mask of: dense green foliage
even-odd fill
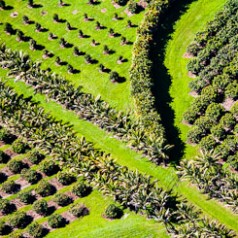
[[[43,197],[49,196],[55,193],[56,191],[55,187],[46,181],[45,180],[41,180],[43,181],[40,181],[38,185],[37,184],[36,192],[42,196]]]
[[[47,214],[48,212],[48,205],[46,200],[42,199],[40,200],[38,200],[34,202],[33,207],[34,211],[41,215],[43,215],[43,216]]]
[[[29,234],[34,238],[41,238],[43,237],[45,233],[43,228],[42,225],[41,225],[36,222],[35,222],[31,224],[28,229]]]
[[[105,212],[105,216],[108,218],[112,219],[119,218],[123,215],[123,211],[118,207],[115,204],[111,204],[106,208]]]
[[[237,104],[238,95],[237,72],[237,41],[238,43],[237,30],[237,12],[238,6],[237,1],[229,0],[225,6],[224,10],[218,13],[215,19],[209,23],[204,31],[197,34],[194,42],[187,50],[196,57],[189,62],[188,69],[197,76],[190,84],[192,90],[197,92],[197,96],[183,118],[189,123],[194,125],[188,135],[188,140],[193,143],[199,144],[202,149],[209,150],[213,150],[220,155],[222,159],[230,164],[233,168],[237,170],[238,161],[237,152],[238,147],[237,134],[234,129],[237,122],[237,117],[235,111]]]
[[[80,217],[85,216],[89,214],[89,211],[87,207],[81,204],[78,204],[71,206],[70,211],[75,217]]]
[[[185,176],[189,177],[203,192],[208,194],[211,198],[216,198],[230,206],[235,213],[237,213],[237,205],[238,195],[237,191],[238,179],[236,172],[238,168],[238,147],[237,132],[234,130],[237,123],[237,101],[238,96],[237,85],[237,42],[238,38],[237,23],[238,17],[237,13],[238,7],[238,2],[233,0],[229,0],[222,11],[217,14],[214,20],[208,23],[205,30],[197,34],[195,39],[188,49],[189,53],[196,57],[188,63],[188,69],[197,76],[190,84],[191,89],[196,92],[197,96],[184,116],[184,120],[193,125],[188,134],[188,138],[189,142],[199,144],[202,151],[202,155],[192,161],[182,163],[181,173]]]
[[[66,194],[56,194],[55,199],[54,197],[54,201],[60,206],[64,206],[63,207],[68,205],[72,203],[73,201],[73,199]]]
[[[59,214],[55,214],[53,215],[48,218],[48,222],[51,227],[53,228],[57,228],[65,226],[66,222],[64,218],[60,215]]]
[[[26,152],[26,151],[28,147],[26,143],[21,139],[18,139],[14,141],[12,145],[13,151],[17,153],[22,153]]]
[[[27,216],[25,212],[16,212],[12,218],[11,217],[10,223],[12,227],[17,228],[23,229],[24,228],[31,222],[31,219]]]
[[[161,163],[164,158],[168,160],[167,149],[169,148],[163,135],[163,130],[161,125],[156,130],[158,133],[151,137],[150,133],[153,131],[150,127],[140,119],[132,119],[130,114],[119,112],[112,108],[105,102],[100,99],[100,97],[95,98],[90,94],[83,93],[81,87],[75,88],[70,82],[63,78],[40,68],[40,63],[33,63],[28,56],[20,52],[13,52],[2,45],[0,48],[1,53],[0,56],[0,64],[1,66],[10,70],[9,75],[19,79],[34,87],[35,92],[45,94],[50,98],[65,106],[66,108],[75,112],[82,118],[94,123],[103,129],[113,134],[116,138],[119,138],[126,142],[136,150],[141,152],[147,156],[148,158],[156,163]],[[119,75],[115,72],[111,72],[111,80],[118,80]],[[154,113],[158,119],[159,117],[155,110]],[[144,107],[145,109],[148,105],[146,103]],[[147,121],[149,123],[149,116]]]

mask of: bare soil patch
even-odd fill
[[[50,231],[55,230],[49,226],[48,222],[44,222],[43,224],[42,222],[42,226],[48,230]]]
[[[58,178],[53,178],[53,179],[49,181],[49,183],[56,187],[57,191],[58,190],[64,187],[57,179]]]
[[[187,52],[183,55],[183,58],[190,59],[194,57],[193,55]]]
[[[116,9],[120,8],[120,5],[119,5],[115,3],[113,3],[113,5]]]
[[[75,216],[68,211],[65,212],[61,214],[68,222],[71,222],[75,220],[77,218]]]
[[[17,155],[19,155],[10,149],[8,149],[4,152],[12,158]]]
[[[76,195],[72,192],[66,192],[66,196],[67,195],[73,199],[74,200],[75,200],[79,197]]]
[[[21,178],[20,178],[15,181],[15,182],[21,186],[21,189],[23,189],[29,186],[30,186],[30,182],[29,184],[25,179]]]
[[[198,97],[198,93],[195,91],[191,91],[189,94],[193,97],[195,98]]]
[[[193,126],[184,120],[182,120],[182,124],[183,124],[190,127]]]
[[[16,18],[18,16],[18,12],[13,12],[9,15],[13,18]]]
[[[0,147],[4,145],[6,144],[2,141],[0,141]]]
[[[35,220],[41,217],[39,214],[32,210],[28,210],[30,211],[27,211],[27,215],[31,216],[34,220]]]
[[[42,12],[41,10],[41,15],[44,16],[48,14],[48,12],[43,10]]]
[[[55,207],[57,209],[60,207],[57,203],[53,201],[49,201],[48,204],[49,207]]]
[[[11,203],[15,205],[17,208],[18,209],[25,206],[26,204],[22,202],[18,199],[14,199],[10,201],[12,202]]]
[[[104,13],[108,10],[105,8],[104,8],[100,10],[102,11],[100,12]]]
[[[140,0],[138,3],[138,5],[145,9],[148,5],[148,3],[143,0]]]
[[[226,111],[230,111],[230,110],[232,107],[237,101],[235,101],[231,98],[227,98],[222,104],[222,105],[225,109]]]
[[[127,17],[131,17],[133,14],[127,9],[126,8],[124,12],[129,16]]]
[[[1,168],[1,172],[5,173],[9,178],[11,176],[15,174],[11,172],[7,166],[5,167],[2,169]]]
[[[190,78],[196,78],[196,75],[194,74],[190,71],[189,70],[188,75]]]

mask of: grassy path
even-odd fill
[[[34,94],[32,89],[21,82],[14,82],[14,80],[8,80],[8,84],[14,88],[18,93],[22,93],[26,96],[33,96],[33,99],[40,102],[41,106],[49,113],[57,119],[64,122],[68,122],[73,125],[73,129],[77,132],[79,136],[85,136],[88,140],[93,142],[99,148],[112,154],[112,156],[119,164],[127,166],[130,170],[137,170],[151,176],[159,181],[159,185],[167,189],[174,187],[174,191],[186,198],[192,203],[205,212],[203,213],[217,220],[229,227],[237,231],[238,231],[238,228],[236,224],[238,217],[233,214],[216,201],[212,200],[207,200],[207,197],[199,192],[196,187],[192,187],[185,181],[178,181],[174,168],[165,168],[154,165],[140,155],[126,147],[126,145],[119,141],[113,138],[105,132],[92,124],[78,118],[75,113],[65,110],[59,105],[54,102],[47,100],[44,95]],[[220,214],[224,214],[221,218]],[[3,76],[3,71],[0,72]]]

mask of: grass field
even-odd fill
[[[54,0],[51,2],[44,0],[39,2],[44,6],[45,15],[42,15],[42,8],[37,8],[31,9],[27,7],[27,1],[6,1],[15,8],[10,11],[1,11],[1,22],[10,22],[15,28],[19,29],[27,35],[32,37],[38,43],[54,54],[54,58],[42,59],[43,51],[39,50],[32,52],[29,48],[29,42],[16,42],[16,36],[0,35],[0,39],[13,49],[21,49],[25,52],[29,52],[33,60],[41,60],[43,68],[51,68],[53,72],[56,72],[64,76],[76,86],[82,85],[84,91],[91,93],[95,96],[101,95],[103,99],[109,102],[111,106],[127,111],[131,107],[129,85],[129,75],[128,71],[131,64],[132,43],[134,42],[136,35],[136,27],[140,22],[143,16],[143,12],[134,15],[129,18],[125,12],[125,7],[116,8],[111,4],[109,0],[103,1],[100,4],[89,6],[85,0],[79,2],[75,0],[69,2],[72,4],[68,7],[58,7],[58,1]],[[73,48],[71,47],[62,49],[59,44],[59,41],[62,36],[70,43],[82,50],[98,61],[97,65],[84,63],[84,56],[77,57],[73,55]],[[112,83],[109,79],[108,73],[100,73],[95,68],[101,63],[110,70],[118,72],[120,76],[127,80],[122,83]],[[64,61],[69,63],[76,69],[80,70],[80,74],[68,75],[66,66],[55,66],[55,59],[58,55]],[[29,17],[30,20],[40,23],[48,31],[44,32],[35,32],[35,24],[24,25],[22,19],[24,15]],[[67,19],[76,30],[66,31],[66,23],[54,23],[53,16],[56,12],[61,19]],[[103,54],[103,48],[106,44],[113,53],[108,55]],[[128,61],[121,64],[117,64],[117,58],[121,55]],[[108,32],[111,27],[118,36],[113,38],[109,37]],[[98,20],[106,29],[98,30],[94,29]],[[120,45],[122,35],[131,43],[127,45]],[[49,32],[53,33],[59,37],[53,41],[48,39]],[[80,28],[88,38],[78,38],[78,32]],[[83,21],[84,13],[87,13],[89,17],[93,19],[86,22]],[[135,25],[131,28],[127,28],[127,22],[128,18]],[[116,12],[121,20],[111,20]],[[93,47],[90,42],[94,39],[99,44]],[[11,12],[17,12],[17,17],[11,17]],[[3,33],[3,24],[0,29]]]

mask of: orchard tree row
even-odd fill
[[[61,77],[47,71],[41,70],[39,63],[33,63],[28,56],[18,52],[13,52],[2,45],[0,48],[0,65],[4,68],[10,70],[8,75],[23,81],[29,85],[34,87],[35,92],[45,94],[50,98],[63,105],[68,109],[76,112],[84,119],[92,122],[109,132],[113,133],[115,137],[120,138],[137,151],[140,151],[151,160],[157,164],[168,161],[167,150],[168,145],[166,145],[165,140],[161,135],[155,138],[150,136],[148,132],[146,132],[148,128],[143,124],[142,120],[131,119],[130,115],[119,112],[112,108],[106,103],[99,98],[95,98],[90,94],[83,93],[80,87],[76,88],[68,81]]]
[[[47,153],[57,155],[57,161],[63,167],[69,168],[74,172],[84,177],[90,186],[96,187],[103,192],[110,195],[124,207],[136,212],[143,212],[149,217],[164,221],[167,226],[169,232],[175,233],[184,232],[184,228],[178,230],[176,223],[188,224],[191,220],[194,226],[206,234],[220,234],[219,232],[225,233],[227,237],[234,237],[234,233],[225,228],[217,223],[214,230],[208,229],[211,223],[203,218],[204,223],[200,223],[201,216],[199,212],[195,211],[193,207],[188,206],[184,201],[180,201],[169,191],[165,191],[158,187],[156,182],[145,176],[137,172],[133,172],[115,163],[110,156],[94,148],[93,144],[86,142],[84,138],[79,139],[74,133],[69,125],[65,125],[57,121],[45,114],[43,110],[36,104],[29,100],[18,96],[9,88],[1,83],[1,109],[1,123],[7,126],[18,135],[21,134],[22,137],[27,139],[30,146],[37,146],[43,151]],[[36,114],[38,120],[35,120]],[[186,216],[181,215],[186,213]],[[2,102],[8,102],[7,104]]]
[[[188,110],[184,115],[184,120],[189,124],[193,125],[188,134],[188,138],[189,142],[199,144],[202,149],[207,150],[213,150],[220,155],[220,159],[229,163],[236,171],[238,168],[238,142],[237,137],[238,129],[237,125],[238,117],[238,91],[237,72],[238,59],[237,55],[238,31],[237,25],[238,17],[237,15],[238,5],[237,1],[230,0],[225,6],[224,10],[217,15],[214,21],[210,22],[204,32],[198,33],[194,43],[189,47],[188,51],[196,57],[189,62],[188,67],[189,71],[196,75],[196,79],[192,80],[190,84],[191,88],[197,95]]]

